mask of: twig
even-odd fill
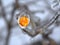
[[[23,31],[24,31],[32,37],[36,36],[39,32],[40,33],[44,34],[44,33],[48,27],[52,25],[58,18],[60,15],[59,16],[58,12],[56,16],[55,14],[48,24],[41,28],[39,27],[32,32],[27,30],[30,30],[28,29],[23,29]]]

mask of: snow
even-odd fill
[[[20,29],[20,27],[18,26],[17,27],[14,27],[11,29],[11,37],[10,37],[10,42],[9,42],[9,45],[23,45],[27,43],[31,43],[32,41],[34,42],[34,41],[36,41],[36,40],[42,40],[42,36],[39,34],[39,35],[37,35],[36,37],[32,38],[25,33]],[[45,20],[46,17],[47,19],[50,18],[54,14],[53,12],[51,13],[51,12],[49,12],[49,10],[46,9],[47,4],[44,3],[43,1],[42,2],[38,2],[35,4],[28,5],[28,7],[30,11],[44,10],[44,13],[35,13],[36,16],[39,17],[41,20]],[[6,30],[7,30],[7,26],[5,21],[4,18],[0,17],[0,32],[1,32],[1,30],[4,30],[2,31],[2,36],[6,37],[7,31]],[[60,34],[60,27],[55,27],[53,33],[49,36],[54,39],[56,42],[59,42],[60,41],[60,35],[59,35]],[[3,5],[6,6],[14,2],[14,0],[3,0]],[[20,1],[22,4],[33,0],[22,0]],[[11,15],[7,14],[7,16],[6,16],[7,19],[10,20],[11,17]],[[10,8],[7,8],[6,12],[11,11],[12,9],[11,7]],[[17,23],[16,20],[14,20],[15,22],[14,23]],[[14,19],[16,19],[14,18]],[[48,17],[49,16],[49,17]],[[52,26],[53,27],[53,26]],[[4,39],[5,39],[5,38]]]

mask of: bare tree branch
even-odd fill
[[[2,1],[0,0],[0,4],[2,8],[2,15],[5,20],[7,24],[8,29],[8,33],[6,38],[6,42],[5,45],[9,45],[9,40],[10,38],[12,25],[10,24],[13,22],[14,14],[15,10],[19,8],[19,5],[17,0],[14,1],[16,1],[13,5],[13,9],[11,15],[12,16],[10,21],[8,22],[5,16],[6,16],[5,10],[3,9],[5,9],[2,4]]]

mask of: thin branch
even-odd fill
[[[48,24],[44,26],[44,28],[48,28],[50,26],[57,20],[60,15],[59,16],[58,11],[49,22]]]
[[[6,40],[6,44],[4,45],[9,45],[9,40],[10,38],[12,25],[11,25],[13,21],[14,15],[15,10],[19,8],[19,5],[17,0],[15,0],[16,2],[12,5],[14,6],[11,14],[12,16],[10,21],[9,22],[9,26],[8,30],[9,28],[8,33]]]
[[[23,29],[23,31],[24,31],[32,37],[36,36],[38,33],[42,33],[43,34],[49,26],[50,26],[57,20],[60,15],[58,13],[56,16],[55,14],[48,24],[41,28],[40,27],[36,29],[32,32],[28,31],[30,29],[26,30],[28,29]]]

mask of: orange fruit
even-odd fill
[[[29,18],[26,16],[21,16],[19,19],[19,25],[23,27],[26,27],[29,23]]]

